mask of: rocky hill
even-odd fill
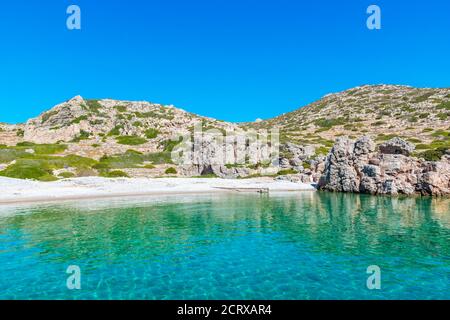
[[[0,124],[0,174],[9,177],[48,180],[78,176],[102,175],[108,177],[133,176],[157,177],[166,175],[240,177],[265,175],[276,176],[307,174],[300,179],[318,180],[323,172],[324,156],[328,155],[337,138],[343,136],[353,139],[363,136],[369,136],[379,145],[395,137],[401,137],[412,146],[408,156],[437,161],[450,149],[450,89],[420,89],[403,86],[380,85],[376,86],[364,86],[326,96],[318,101],[294,111],[272,119],[240,124],[225,122],[193,114],[177,108],[148,102],[121,101],[108,99],[98,100],[88,100],[78,96],[47,111],[23,124],[12,125]],[[279,159],[280,167],[255,159],[255,153],[249,141],[243,147],[249,161],[243,164],[226,164],[218,165],[213,162],[224,148],[233,155],[240,151],[234,143],[219,143],[207,135],[196,146],[205,152],[198,165],[178,166],[172,162],[171,152],[178,143],[171,138],[192,134],[194,126],[200,122],[204,130],[214,129],[220,133],[252,129],[257,130],[279,128],[281,144]]]
[[[422,89],[405,86],[382,85],[362,86],[338,93],[330,94],[311,104],[289,113],[284,114],[269,120],[245,124],[246,127],[259,128],[266,128],[279,127],[281,132],[283,141],[288,141],[303,145],[316,145],[323,154],[327,153],[337,137],[344,136],[355,138],[364,135],[370,135],[379,143],[386,141],[396,136],[401,137],[415,144],[418,150],[433,149],[440,145],[448,145],[450,125],[450,89]]]

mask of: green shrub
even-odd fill
[[[398,137],[398,134],[390,134],[384,135],[386,134],[379,134],[376,139],[378,141],[387,141],[395,137]]]
[[[407,140],[410,142],[415,144],[423,142],[422,141],[422,140],[415,138],[408,138]]]
[[[291,169],[284,169],[286,170],[281,170],[276,174],[279,176],[292,174],[296,174],[299,173],[295,170]]]
[[[427,93],[417,97],[413,99],[414,104],[415,103],[418,103],[427,101],[430,97],[434,95],[434,93],[432,92],[428,93]]]
[[[439,161],[441,158],[445,153],[446,149],[442,148],[437,148],[439,149],[432,150],[428,150],[418,154],[418,156],[428,161]]]
[[[142,127],[143,126],[142,122],[138,121],[135,121],[133,124],[133,126],[138,127]]]
[[[0,172],[0,176],[2,176],[19,179],[30,179],[44,181],[53,181],[58,179],[53,176],[51,170],[47,168],[40,166],[39,163],[29,161],[25,161],[20,159],[14,164],[9,166],[4,170]]]
[[[90,135],[90,133],[83,130],[80,130],[80,132],[78,136],[71,140],[72,143],[75,143],[80,142],[80,141],[89,139]]]
[[[102,108],[102,107],[98,100],[90,99],[91,100],[87,100],[86,103],[88,110],[98,114],[100,109]]]
[[[316,148],[315,152],[315,156],[317,157],[320,156],[324,156],[328,154],[330,150],[330,148],[321,146],[321,147]]]
[[[114,107],[118,112],[126,112],[127,108],[125,106],[121,105],[118,105]]]
[[[46,155],[55,154],[63,152],[67,149],[67,145],[63,144],[36,144],[29,142],[22,142],[15,145],[20,149],[24,150],[28,149],[32,149],[37,154]]]
[[[115,178],[124,177],[128,178],[130,176],[124,172],[120,170],[113,170],[115,171],[110,171],[102,172],[101,176],[103,177],[110,178]]]
[[[442,113],[437,114],[438,119],[443,120],[443,121],[446,120],[447,120],[447,119],[449,115],[450,114],[446,113],[440,112]]]
[[[304,169],[310,169],[311,168],[311,164],[307,162],[303,162],[302,165]]]
[[[168,167],[165,171],[165,174],[177,174],[177,170],[175,168],[171,167],[169,169]]]
[[[151,128],[145,131],[145,135],[148,139],[152,139],[156,138],[159,134],[160,133],[159,130]]]
[[[324,128],[330,128],[334,126],[341,125],[345,125],[347,121],[345,118],[326,119],[322,118],[314,121],[314,124],[317,126]]]
[[[430,146],[426,144],[417,144],[416,147],[417,150],[423,150],[430,149]]]
[[[120,136],[116,138],[117,143],[124,145],[139,145],[143,144],[147,142],[147,140],[138,136]]]
[[[71,172],[63,172],[58,175],[58,176],[65,179],[71,178],[75,176],[75,174]]]
[[[104,121],[99,119],[98,119],[88,122],[91,123],[89,124],[93,126],[97,125],[100,125],[104,123]]]
[[[81,116],[71,121],[70,124],[78,124],[82,121],[84,121],[88,119],[88,116],[86,115],[82,115],[84,116]]]
[[[123,125],[116,125],[108,134],[108,136],[116,136],[120,135],[120,130],[123,129]]]
[[[446,101],[446,102],[441,103],[435,107],[438,109],[441,109],[450,110],[450,101]]]
[[[183,141],[183,137],[180,137],[178,140],[178,141],[170,139],[171,140],[166,140],[161,143],[163,147],[165,152],[172,152],[177,145]]]

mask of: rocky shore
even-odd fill
[[[362,193],[376,195],[412,195],[416,194],[420,195],[437,196],[450,195],[450,154],[444,155],[440,161],[427,161],[411,156],[414,149],[413,145],[399,138],[394,138],[377,147],[375,143],[371,138],[365,136],[355,140],[339,137],[327,157],[311,161],[311,168],[299,174],[286,177],[282,177],[278,179],[288,179],[292,181],[311,182],[316,182],[320,190],[340,192]]]

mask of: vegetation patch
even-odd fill
[[[427,101],[430,97],[434,95],[434,92],[431,92],[424,94],[415,98],[412,100],[414,103],[418,103]]]
[[[122,113],[125,112],[126,112],[127,108],[125,106],[121,105],[118,105],[114,107],[117,111]]]
[[[450,110],[450,101],[445,101],[447,102],[443,102],[437,105],[436,108],[439,109]]]
[[[71,172],[67,172],[69,171],[66,172],[62,172],[57,176],[65,179],[71,178],[76,176],[75,175],[75,174]]]
[[[127,145],[141,145],[147,142],[147,140],[141,137],[137,136],[120,136],[116,138],[116,140],[118,144]]]
[[[325,128],[329,128],[340,125],[344,125],[348,122],[347,121],[345,118],[339,117],[341,118],[329,119],[321,118],[314,121],[314,124],[319,127]]]
[[[28,155],[28,157],[17,159],[15,163],[9,166],[4,170],[0,172],[0,175],[12,178],[25,179],[33,179],[43,181],[52,181],[57,179],[52,175],[53,170],[60,169],[67,167],[84,168],[88,168],[95,164],[95,160],[74,155],[71,155],[63,157],[59,157],[39,155]]]
[[[146,138],[151,139],[153,139],[157,137],[160,133],[160,131],[156,129],[150,128],[151,129],[147,129],[144,133],[146,137]]]
[[[170,167],[165,170],[165,174],[177,174],[177,171],[174,167]]]
[[[123,129],[123,125],[116,125],[108,134],[108,136],[116,136],[120,135],[120,130]]]
[[[120,170],[115,170],[113,171],[105,171],[100,174],[100,176],[108,178],[118,178],[122,177],[127,178],[130,176],[128,174]]]
[[[163,146],[163,150],[166,152],[172,152],[178,144],[182,142],[183,141],[183,137],[181,137],[177,140],[173,140],[171,139],[163,141],[161,144]]]
[[[78,136],[71,140],[72,143],[76,143],[81,141],[84,140],[88,140],[90,137],[90,133],[83,130],[80,130],[80,132]]]
[[[445,153],[447,149],[442,147],[443,148],[439,148],[432,150],[428,150],[418,154],[418,157],[420,157],[426,160],[427,161],[439,161]]]
[[[287,169],[285,170],[281,170],[276,174],[279,176],[286,175],[295,174],[299,173],[295,170],[291,169]]]
[[[84,121],[88,119],[88,116],[86,115],[82,115],[84,116],[81,116],[71,121],[70,124],[78,124],[82,121]]]
[[[90,99],[91,100],[87,100],[86,103],[88,110],[97,114],[99,114],[100,110],[102,107],[98,100]]]

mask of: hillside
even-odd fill
[[[329,95],[309,105],[289,113],[284,114],[272,119],[255,123],[246,123],[244,127],[259,128],[266,128],[279,127],[283,141],[288,141],[304,145],[315,145],[321,147],[322,152],[326,153],[338,136],[347,136],[354,138],[364,135],[370,135],[379,142],[385,141],[395,136],[402,137],[415,144],[418,150],[432,149],[440,145],[448,145],[450,121],[450,89],[421,89],[405,86],[383,85],[364,86]]]
[[[403,86],[380,85],[359,87],[342,92],[328,95],[318,101],[294,111],[269,120],[239,124],[224,122],[190,113],[176,107],[146,102],[121,101],[108,99],[98,100],[88,100],[79,96],[56,106],[24,124],[10,125],[0,123],[0,175],[18,178],[35,178],[41,180],[53,180],[66,177],[100,175],[109,177],[124,176],[157,177],[167,175],[216,175],[228,177],[240,177],[277,174],[277,170],[263,163],[249,163],[242,165],[215,166],[208,158],[214,158],[221,146],[214,146],[211,141],[203,141],[201,145],[208,153],[202,165],[188,168],[179,168],[172,163],[170,153],[176,144],[171,138],[181,135],[191,134],[195,124],[202,123],[204,129],[217,129],[221,132],[239,129],[271,129],[276,127],[280,129],[281,151],[280,159],[282,172],[286,174],[301,171],[310,166],[310,161],[329,152],[337,137],[346,136],[352,139],[366,135],[371,136],[378,144],[398,136],[414,144],[416,149],[413,155],[436,161],[450,146],[450,89],[421,89]]]

